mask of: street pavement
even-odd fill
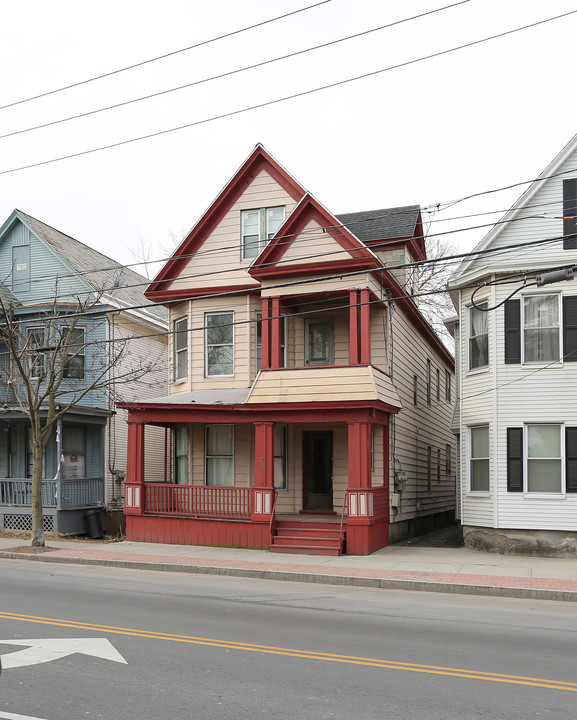
[[[272,553],[268,551],[137,542],[51,539],[47,540],[48,552],[32,552],[25,537],[0,537],[0,558],[18,560],[122,567],[135,569],[225,575],[279,580],[381,588],[570,601],[577,602],[577,559],[509,556],[480,552],[461,547],[426,547],[416,544],[393,545],[366,556],[326,556]]]

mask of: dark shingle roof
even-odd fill
[[[4,306],[12,305],[13,306],[18,306],[21,304],[17,297],[13,294],[11,290],[2,283],[0,281],[0,299]]]
[[[386,239],[413,237],[415,230],[418,216],[420,209],[419,204],[400,207],[350,213],[336,215],[337,219],[351,231],[357,238],[366,243]]]
[[[159,320],[167,321],[167,312],[164,307],[151,304],[144,295],[144,291],[148,287],[150,280],[86,245],[17,209],[18,215],[41,237],[97,292],[101,291],[128,307],[138,307],[145,306],[145,311]]]

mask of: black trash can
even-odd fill
[[[86,511],[85,515],[88,529],[88,534],[91,539],[102,539],[104,536],[101,509],[95,508]]]

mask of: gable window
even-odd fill
[[[469,432],[470,461],[469,466],[469,488],[471,492],[489,492],[489,425],[470,427]]]
[[[274,427],[274,484],[276,489],[287,490],[287,425],[276,424]]]
[[[257,257],[278,230],[284,221],[285,213],[284,205],[279,207],[263,208],[241,211],[241,249],[242,259],[251,259]]]
[[[431,407],[431,361],[427,358],[426,367],[426,398],[427,406]]]
[[[452,397],[451,394],[451,376],[450,372],[447,369],[445,372],[445,398],[447,402],[451,402]]]
[[[559,360],[560,356],[559,318],[559,295],[536,295],[534,296],[524,296],[523,301],[523,346],[525,362],[548,362]]]
[[[174,381],[186,379],[188,375],[188,320],[186,316],[175,320],[173,324],[174,361],[173,368]]]
[[[38,379],[43,377],[45,369],[45,359],[43,353],[34,353],[34,348],[42,348],[45,344],[43,327],[29,327],[26,331],[26,342],[29,355],[29,359],[30,363],[29,368],[31,379]]]
[[[186,426],[178,426],[173,429],[174,445],[174,484],[188,484],[188,432]]]
[[[229,312],[205,313],[205,376],[232,376],[234,372],[234,312]]]
[[[332,365],[334,362],[334,353],[333,322],[332,318],[318,317],[320,318],[307,318],[305,321],[305,334],[306,338],[305,351],[305,365]]]
[[[488,366],[488,322],[487,303],[482,303],[477,307],[486,309],[485,310],[474,307],[469,307],[469,370]]]
[[[81,328],[65,328],[64,331],[67,335],[68,345],[64,370],[63,377],[71,379],[83,379],[85,372],[85,330]]]
[[[205,485],[210,486],[234,486],[234,425],[206,425],[205,430]]]

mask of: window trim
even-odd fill
[[[477,307],[470,305],[466,308],[468,309],[467,318],[467,371],[472,372],[486,370],[489,366],[489,333],[488,312],[480,310],[479,308],[488,307],[488,301],[476,303]],[[487,348],[487,363],[473,366],[471,348],[472,342],[483,336],[486,336]],[[484,314],[487,318],[487,327],[486,332],[480,333],[476,335],[472,335],[472,315],[473,311]]]
[[[536,365],[549,365],[555,363],[562,363],[564,354],[563,345],[563,317],[562,296],[560,292],[547,292],[539,293],[534,292],[523,294],[520,299],[520,312],[521,360],[522,365],[526,364],[533,367]],[[526,355],[525,348],[525,333],[526,329],[525,324],[525,299],[534,297],[542,298],[551,297],[556,297],[557,301],[557,327],[556,325],[558,340],[558,358],[550,360],[527,360],[525,356]],[[548,329],[546,328],[537,328],[540,329]]]
[[[72,327],[68,326],[62,329],[67,333],[73,333],[77,331],[82,332],[82,340],[80,352],[67,352],[66,354],[65,365],[63,373],[63,377],[69,380],[81,380],[85,379],[86,373],[86,360],[85,356],[86,344],[86,328],[77,326]],[[77,377],[66,374],[66,367],[73,354],[75,358],[82,358],[82,375]],[[67,350],[76,347],[77,343],[70,342],[72,338],[70,336]]]
[[[188,340],[189,336],[188,331],[188,314],[175,319],[173,322],[173,382],[180,382],[185,381],[188,377]],[[185,359],[184,369],[184,373],[181,377],[178,373],[180,354],[184,355]],[[186,341],[184,347],[178,349],[178,337],[184,333]],[[179,329],[180,323],[184,323],[185,327],[184,330]]]
[[[565,497],[566,493],[566,457],[565,438],[566,436],[565,423],[553,422],[528,422],[523,424],[523,496],[528,498],[541,497]],[[529,427],[553,426],[559,428],[559,447],[560,455],[557,457],[533,457],[532,460],[541,459],[558,460],[560,465],[560,491],[535,491],[529,490]]]
[[[471,495],[487,497],[491,495],[491,459],[490,455],[491,447],[491,433],[489,423],[482,423],[474,425],[468,426],[467,431],[467,492]],[[485,490],[473,489],[472,484],[473,475],[472,470],[472,463],[477,460],[488,461],[488,489]],[[486,456],[481,456],[473,458],[472,453],[472,436],[474,431],[483,428],[487,428],[488,434],[488,444],[489,454]]]
[[[204,336],[204,354],[205,378],[234,377],[235,371],[235,330],[234,311],[213,311],[204,313],[204,325],[205,329]],[[232,339],[231,343],[208,344],[208,318],[217,315],[229,315],[233,318],[230,323],[232,332]],[[208,347],[232,347],[232,373],[209,373],[209,358]]]
[[[242,261],[252,261],[261,254],[264,249],[268,244],[278,229],[271,233],[270,230],[270,211],[280,209],[283,211],[283,218],[278,228],[283,224],[286,218],[286,206],[280,205],[254,208],[247,208],[240,211],[240,256]],[[258,213],[258,222],[256,248],[256,255],[247,255],[246,251],[247,245],[245,241],[245,219],[249,213]]]
[[[450,403],[452,399],[451,376],[449,370],[445,370],[445,400]]]

